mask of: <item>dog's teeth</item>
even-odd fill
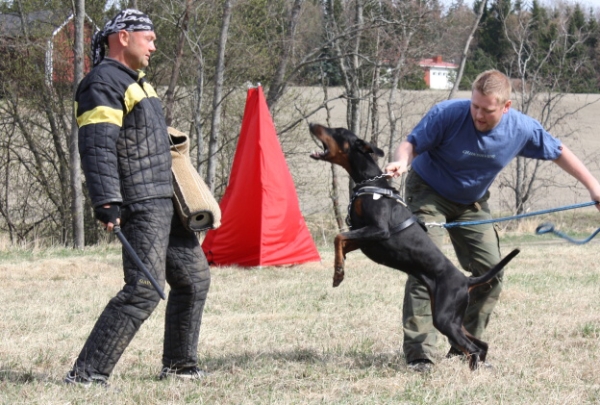
[[[326,150],[324,151],[312,151],[310,155],[311,156],[318,158],[321,158],[327,155],[328,151]]]

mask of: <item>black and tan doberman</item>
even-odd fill
[[[484,275],[477,277],[467,277],[451,263],[429,238],[424,228],[406,206],[396,191],[388,183],[385,176],[371,155],[383,156],[382,150],[361,139],[345,128],[329,128],[316,124],[310,124],[310,133],[323,144],[324,151],[311,153],[311,158],[341,165],[356,183],[348,211],[348,222],[350,230],[336,235],[334,244],[335,252],[333,286],[338,286],[344,278],[344,261],[347,253],[359,249],[372,260],[380,264],[403,271],[419,279],[427,288],[430,296],[434,326],[449,339],[454,347],[461,350],[468,358],[471,369],[476,369],[480,361],[484,363],[489,345],[469,334],[463,327],[463,319],[468,303],[470,289],[491,281],[520,250],[515,249]]]

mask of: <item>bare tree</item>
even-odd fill
[[[393,159],[392,152],[398,142],[399,125],[401,125],[402,115],[396,114],[402,110],[403,103],[399,106],[397,101],[402,79],[409,73],[411,67],[409,63],[410,59],[416,59],[429,52],[430,48],[424,45],[423,34],[436,24],[433,16],[436,11],[435,6],[425,2],[416,2],[410,1],[397,3],[391,0],[384,2],[386,9],[380,18],[388,37],[386,42],[390,44],[385,52],[388,56],[388,65],[392,65],[387,76],[390,89],[386,101],[387,123],[389,128],[388,149],[388,159]]]
[[[215,186],[215,177],[217,161],[217,155],[221,118],[221,114],[225,68],[225,52],[232,13],[233,0],[225,0],[223,8],[223,12],[222,23],[218,47],[218,55],[216,63],[212,109],[211,133],[208,148],[208,162],[206,178],[206,182],[211,192],[214,192]]]
[[[67,15],[50,11],[27,13],[30,3],[19,1],[16,14],[22,23],[6,37],[0,38],[4,51],[12,55],[2,61],[1,66],[3,98],[0,104],[0,121],[4,126],[6,137],[3,141],[0,167],[6,170],[1,186],[0,215],[5,217],[0,226],[8,231],[15,242],[48,241],[82,248],[85,243],[83,196],[79,165],[77,133],[73,110],[73,97],[74,87],[83,75],[83,21],[85,14],[83,3],[73,4],[74,15],[66,19]],[[55,54],[53,59],[45,59],[50,51],[59,49],[72,50],[75,57],[75,66],[67,59],[62,59]],[[48,66],[54,67],[56,75],[48,74]],[[68,27],[73,21],[77,27],[74,31]],[[54,32],[47,27],[55,27]],[[52,41],[60,35],[60,40]],[[71,77],[76,77],[73,84]]]
[[[381,58],[377,57],[373,69],[371,85],[370,100],[369,99],[370,107],[369,111],[370,119],[370,128],[371,136],[370,141],[373,145],[377,146],[379,142],[380,128],[379,100],[381,96],[380,92],[381,86]],[[377,32],[376,49],[379,49],[380,39],[378,30]],[[373,155],[374,159],[378,159],[377,155]]]
[[[583,62],[576,53],[577,47],[584,43],[587,35],[581,32],[570,33],[567,28],[568,16],[563,13],[548,21],[549,27],[539,27],[528,11],[521,10],[510,16],[502,16],[504,32],[513,52],[511,62],[512,70],[508,75],[519,80],[512,105],[525,114],[536,117],[546,130],[557,135],[569,136],[569,131],[565,125],[567,119],[589,104],[571,109],[565,108],[561,101],[569,87],[570,80],[577,75],[577,71]],[[501,173],[499,186],[512,191],[514,200],[511,208],[517,213],[523,213],[539,193],[554,182],[552,175],[544,175],[542,169],[543,161],[517,157],[511,170]],[[548,28],[552,35],[548,41],[547,35],[544,41],[540,41],[539,30]]]
[[[171,74],[167,90],[165,94],[165,119],[168,126],[172,125],[174,105],[174,101],[176,89],[184,54],[184,48],[186,44],[187,31],[189,18],[192,6],[192,0],[185,0],[185,7],[179,23],[180,34],[176,46],[175,58],[172,65]]]
[[[290,62],[291,57],[294,53],[296,43],[295,39],[296,35],[296,31],[301,10],[304,0],[294,0],[291,7],[285,35],[283,42],[282,51],[276,71],[275,75],[270,85],[266,100],[271,111],[283,93],[287,84],[285,77],[287,72],[287,68]]]
[[[448,97],[448,99],[454,98],[459,89],[460,83],[461,82],[465,67],[471,42],[473,39],[478,27],[484,12],[487,4],[487,0],[481,0],[476,17],[468,37],[465,43],[461,56],[456,78],[454,82],[453,87]]]
[[[342,231],[346,225],[344,221],[340,202],[339,185],[339,179],[337,165],[330,165],[331,175],[331,188],[330,197],[334,214],[334,217],[339,231]],[[331,118],[331,110],[328,101],[328,85],[324,71],[321,74],[321,84],[323,91],[324,103],[323,103],[326,109],[326,122],[328,127],[332,127]]]
[[[194,95],[192,99],[193,123],[194,132],[196,136],[197,144],[196,167],[198,172],[201,173],[201,165],[203,158],[203,120],[201,116],[201,110],[204,97],[204,57],[202,52],[202,48],[199,45],[196,53],[197,67],[197,75]]]
[[[84,232],[83,203],[83,197],[81,173],[80,158],[78,147],[78,126],[76,120],[76,111],[73,109],[71,128],[71,133],[69,147],[70,179],[72,200],[71,201],[73,245],[76,249],[82,249],[85,243]],[[75,20],[74,45],[73,49],[74,55],[74,72],[73,95],[77,90],[78,83],[83,79],[84,63],[84,44],[85,0],[77,0],[75,4],[75,11],[74,16]]]
[[[348,129],[357,134],[360,134],[360,112],[359,108],[360,102],[359,74],[360,64],[360,54],[361,32],[364,28],[363,7],[362,0],[354,0],[354,3],[349,2],[344,4],[352,8],[344,10],[351,14],[348,31],[342,34],[338,23],[333,0],[325,0],[326,14],[325,32],[335,54],[342,77],[347,103],[347,110],[346,117]],[[344,38],[348,38],[347,43],[341,43]]]

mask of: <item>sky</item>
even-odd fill
[[[566,3],[573,3],[571,4],[578,3],[586,8],[591,7],[600,10],[600,0],[562,0]],[[540,3],[547,5],[550,5],[556,3],[556,0],[540,0]],[[465,3],[472,4],[474,0],[465,0]],[[452,2],[452,0],[442,0],[443,2],[448,4]],[[531,3],[531,0],[524,0],[523,3]]]
[[[573,4],[578,3],[582,6],[587,7],[600,8],[600,0],[580,0],[576,1],[572,0],[568,0],[564,1],[567,3],[571,3]],[[555,1],[549,0],[541,0],[541,3],[544,4],[549,5],[555,3]]]

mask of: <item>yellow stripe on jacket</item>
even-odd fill
[[[110,123],[114,124],[118,126],[122,126],[123,116],[123,112],[122,110],[104,106],[99,106],[91,110],[85,112],[77,117],[77,123],[80,128],[86,125],[102,123]]]
[[[126,109],[124,114],[122,110],[104,106],[99,106],[78,116],[77,121],[78,125],[80,128],[86,125],[101,123],[111,123],[121,127],[123,122],[123,116],[131,112],[136,105],[143,99],[147,97],[159,97],[153,88],[149,83],[145,82],[143,84],[143,88],[137,83],[132,83],[127,89],[124,95],[125,107]],[[75,103],[75,110],[76,112],[79,104]]]

